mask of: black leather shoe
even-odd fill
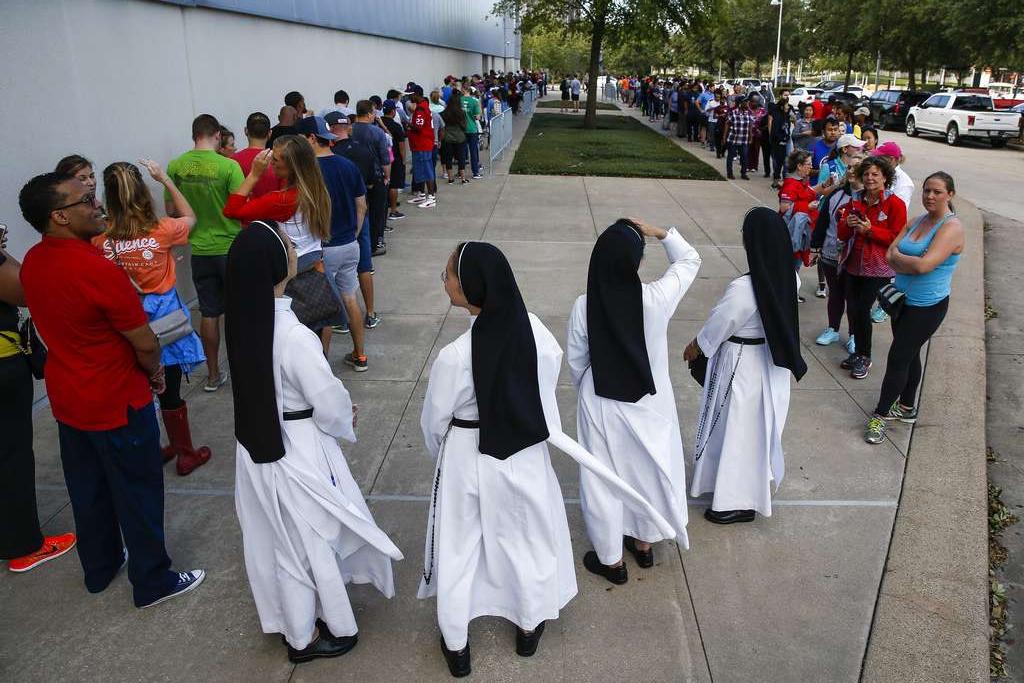
[[[529,657],[535,654],[540,640],[545,628],[545,621],[541,621],[535,628],[532,633],[528,634],[521,629],[517,628],[516,647],[516,652],[518,656]]]
[[[705,519],[713,523],[720,524],[730,524],[735,523],[750,522],[754,520],[756,515],[754,510],[715,511],[708,507],[704,514]]]
[[[584,567],[589,571],[605,578],[612,583],[618,585],[625,584],[628,580],[628,573],[624,562],[615,567],[603,565],[594,551],[588,551],[583,558]]]
[[[461,651],[455,652],[448,649],[442,636],[440,640],[441,648],[450,672],[452,676],[458,678],[468,676],[471,672],[471,659],[469,642]]]
[[[639,567],[644,568],[651,568],[654,564],[653,547],[643,551],[637,550],[635,540],[631,537],[626,536],[624,539],[625,548],[633,555]]]
[[[345,654],[354,648],[358,640],[358,635],[343,637],[330,636],[329,632],[319,633],[315,640],[305,648],[298,650],[288,645],[288,658],[293,663],[303,663],[319,658],[328,658],[337,657]]]

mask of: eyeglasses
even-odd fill
[[[87,205],[93,208],[96,204],[96,197],[95,193],[91,192],[85,195],[79,200],[59,207],[55,207],[52,211],[62,210],[74,207],[80,205]]]

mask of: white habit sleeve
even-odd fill
[[[671,315],[694,280],[701,264],[701,259],[698,253],[679,233],[676,229],[672,228],[661,242],[665,249],[670,264],[665,274],[659,279],[645,285],[646,295],[651,297],[656,304]]]
[[[313,420],[320,429],[329,435],[354,443],[356,438],[352,424],[352,404],[350,396],[343,384],[333,373],[324,355],[318,339],[305,328],[297,326],[289,333],[287,351],[284,355],[283,373],[293,385],[299,388],[304,398],[314,408]]]
[[[581,296],[575,301],[568,323],[566,357],[574,387],[578,389],[583,376],[590,365],[588,333],[586,327],[586,296]]]
[[[710,312],[708,319],[696,338],[701,351],[709,358],[717,351],[718,347],[744,325],[756,311],[756,301],[752,294],[749,278],[742,277],[731,281],[722,297]]]
[[[421,417],[421,427],[427,448],[432,457],[437,458],[441,442],[457,407],[467,402],[473,395],[474,387],[471,369],[468,364],[463,362],[455,345],[450,344],[441,350],[431,369]]]

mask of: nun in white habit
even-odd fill
[[[356,645],[358,629],[346,589],[346,583],[371,583],[389,599],[394,593],[391,561],[403,559],[399,550],[375,524],[336,439],[355,442],[355,412],[347,390],[331,371],[316,335],[298,321],[282,291],[297,269],[295,250],[273,221],[255,221],[233,241],[227,262],[226,341],[231,372],[237,445],[235,500],[242,533],[246,568],[263,631],[282,634],[292,663],[345,654]]]
[[[428,517],[423,576],[418,597],[436,596],[441,648],[453,677],[471,673],[468,622],[481,615],[500,616],[517,625],[516,652],[523,657],[535,654],[546,620],[554,619],[578,590],[562,492],[553,470],[545,440],[595,471],[631,505],[645,510],[663,530],[673,530],[667,521],[597,460],[562,432],[555,396],[562,353],[558,343],[537,317],[527,312],[510,267],[502,252],[489,243],[469,242],[458,245],[441,277],[452,304],[471,311],[471,329],[442,349],[432,367],[420,422],[428,450],[437,462]]]
[[[583,559],[586,569],[619,585],[629,580],[622,558],[624,544],[642,568],[654,565],[652,543],[673,537],[687,549],[687,506],[684,457],[675,398],[669,375],[667,331],[671,317],[696,276],[702,260],[695,249],[673,228],[667,230],[635,220],[620,219],[601,234],[591,254],[586,294],[576,300],[568,321],[567,360],[578,393],[577,436],[581,444],[648,500],[674,526],[674,533],[666,537],[650,520],[625,507],[606,485],[583,469],[580,474],[582,512],[594,551],[588,552]],[[657,238],[664,247],[670,264],[664,275],[653,283],[641,283],[638,273],[647,236]]]
[[[756,513],[771,516],[771,495],[782,482],[784,471],[782,436],[789,408],[791,373],[798,381],[808,369],[801,355],[796,294],[798,279],[793,275],[791,242],[784,222],[777,212],[762,206],[748,211],[741,231],[750,271],[732,281],[697,336],[684,351],[684,358],[694,364],[707,359],[694,455],[695,461],[691,490],[694,497],[713,491],[713,500],[704,517],[712,522],[722,524],[753,521]]]

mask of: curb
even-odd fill
[[[965,226],[965,249],[954,278],[953,293],[945,322],[928,346],[924,380],[919,401],[923,418],[914,427],[899,501],[860,680],[934,683],[939,681],[989,681],[987,501],[985,446],[986,357],[985,352],[983,217],[974,205],[957,197],[958,215]]]

